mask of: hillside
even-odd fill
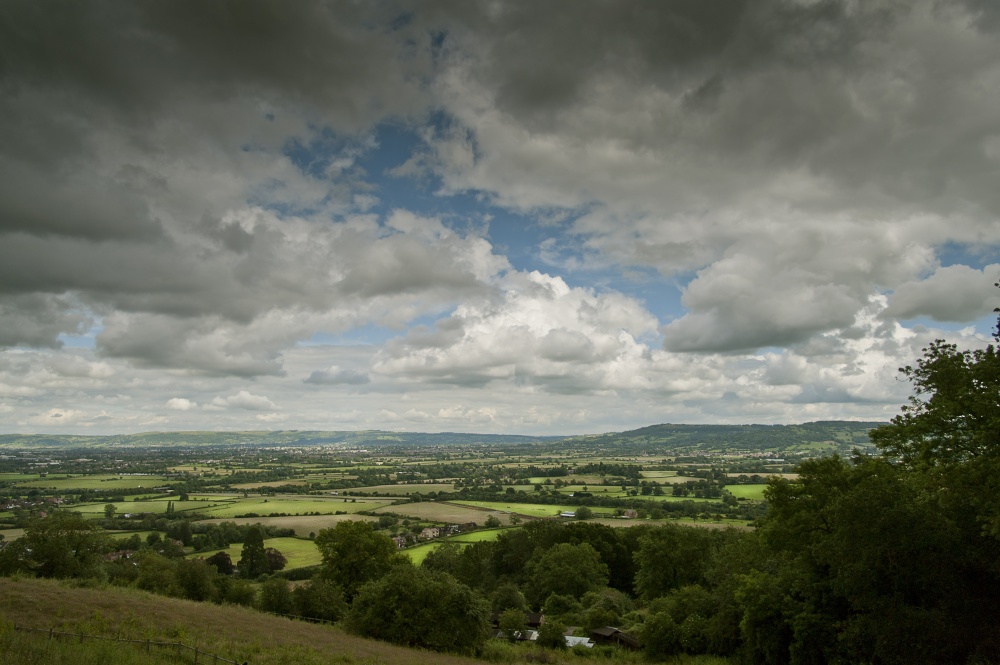
[[[181,642],[228,659],[259,665],[274,665],[323,663],[409,665],[432,663],[443,665],[463,665],[482,661],[444,654],[418,651],[353,636],[333,627],[286,619],[239,607],[214,605],[158,596],[128,589],[77,588],[52,580],[0,578],[0,633],[15,623],[21,626],[133,639]],[[137,648],[123,645],[124,650]]]
[[[668,451],[676,453],[691,452],[747,452],[752,453],[783,452],[832,452],[849,453],[852,448],[871,448],[868,432],[885,423],[852,421],[820,421],[793,425],[704,425],[660,424],[629,431],[591,436],[572,437],[563,441],[566,446],[583,445],[620,448],[624,451],[656,453]]]

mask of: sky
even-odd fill
[[[989,0],[671,0],[349,2],[6,0],[0,4],[0,432],[97,434],[177,430],[388,430],[564,435],[620,431],[658,423],[797,423],[827,419],[886,420],[898,414],[911,389],[899,374],[934,338],[977,349],[992,341],[1000,275],[1000,4]]]

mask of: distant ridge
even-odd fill
[[[658,424],[622,432],[575,436],[535,436],[442,432],[436,433],[394,432],[375,430],[345,431],[305,431],[293,430],[226,432],[189,431],[185,432],[153,432],[99,436],[90,435],[14,434],[0,435],[0,448],[58,449],[87,448],[156,448],[249,446],[254,447],[281,447],[335,445],[361,448],[399,445],[440,446],[463,445],[522,446],[535,445],[594,446],[650,450],[755,451],[822,448],[845,450],[870,446],[868,431],[885,423],[870,421],[818,421],[791,425],[708,425]]]

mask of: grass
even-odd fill
[[[405,484],[383,485],[354,488],[352,491],[368,493],[376,495],[399,496],[404,496],[412,493],[421,494],[426,494],[432,492],[450,492],[454,491],[454,483],[414,483],[412,484]]]
[[[15,487],[19,489],[41,488],[63,491],[73,489],[87,489],[112,491],[117,490],[136,489],[157,487],[176,482],[163,476],[153,475],[140,475],[134,476],[110,474],[94,474],[96,475],[39,478],[30,481],[18,483]]]
[[[322,529],[334,527],[339,521],[352,520],[374,521],[373,517],[351,514],[346,515],[322,515],[274,517],[226,518],[219,518],[198,521],[201,523],[211,524],[226,521],[234,522],[238,524],[254,524],[259,523],[266,526],[272,526],[280,528],[292,528],[295,532],[296,536],[304,538],[311,533],[317,533]]]
[[[501,533],[508,529],[490,529],[465,533],[446,538],[443,538],[409,548],[403,551],[415,565],[420,565],[429,553],[433,551],[446,542],[456,542],[464,546],[474,542],[488,541],[495,540]]]
[[[282,553],[287,559],[286,569],[288,570],[322,564],[322,558],[318,549],[313,541],[288,537],[280,538],[271,538],[264,541],[265,547],[273,547]],[[224,551],[228,553],[234,563],[238,562],[242,555],[242,543],[236,543],[223,550],[214,550],[187,555],[187,558],[206,558],[219,551]]]
[[[275,617],[244,608],[193,602],[153,595],[129,589],[111,588],[77,588],[48,580],[17,580],[0,577],[0,625],[10,626],[16,617],[18,625],[70,632],[184,643],[228,659],[260,665],[329,665],[333,663],[348,665],[416,665],[423,662],[444,665],[471,665],[481,661],[450,655],[418,651],[349,635],[338,628]],[[85,643],[83,647],[72,641],[64,642],[67,653],[57,653],[58,645],[50,647],[45,637],[11,637],[12,631],[0,629],[0,660],[6,665],[57,665],[128,665],[194,662],[190,656],[179,658],[169,651],[134,659],[135,647],[119,644],[101,653],[99,660],[88,660],[90,649],[97,649],[97,642]],[[198,662],[212,662],[203,657]]]
[[[532,517],[556,517],[560,512],[575,511],[577,507],[568,505],[551,505],[505,502],[465,501],[454,501],[450,503],[497,511],[504,511]]]
[[[168,500],[151,500],[149,501],[134,501],[114,502],[116,509],[116,516],[120,517],[128,513],[145,513],[164,514],[168,506]],[[192,511],[207,511],[213,507],[227,505],[221,502],[180,502],[174,499],[174,506],[175,512]],[[106,502],[71,505],[69,509],[87,516],[97,516],[104,517]]]
[[[203,510],[206,516],[223,518],[254,513],[264,516],[274,513],[285,513],[291,515],[302,515],[310,513],[318,513],[331,515],[338,511],[353,513],[364,510],[372,510],[386,505],[386,501],[345,499],[340,497],[322,498],[253,497],[237,500]],[[175,503],[175,508],[180,504]]]
[[[390,512],[432,522],[456,523],[460,524],[472,522],[482,525],[491,514],[506,522],[509,516],[499,511],[486,511],[472,507],[456,505],[457,502],[421,502],[405,504],[386,506],[376,512]]]
[[[764,496],[764,491],[768,486],[765,484],[756,484],[754,485],[728,485],[724,488],[737,498],[744,498],[754,500],[763,500]]]

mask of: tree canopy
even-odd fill
[[[481,596],[446,573],[408,565],[394,566],[386,575],[363,586],[356,595],[347,617],[347,628],[358,634],[408,646],[466,653],[472,653],[483,644],[488,634],[489,624],[489,607]]]
[[[377,532],[368,522],[358,521],[344,521],[337,523],[335,527],[321,530],[315,538],[315,543],[320,551],[323,561],[322,576],[342,588],[346,597],[351,600],[364,583],[380,578],[388,573],[394,562],[400,560],[395,543],[387,535]]]

